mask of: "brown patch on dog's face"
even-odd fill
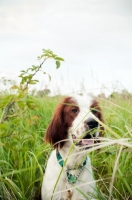
[[[100,107],[98,102],[95,100],[93,100],[93,102],[91,106],[90,105],[91,111],[100,121],[104,123],[103,114],[102,116],[102,111],[101,107]],[[103,136],[104,127],[101,125],[100,126],[100,131],[99,136]]]
[[[57,145],[59,145],[61,149],[63,147],[65,142],[63,140],[67,139],[68,137],[68,130],[70,126],[71,128],[72,123],[77,116],[79,112],[79,109],[75,101],[71,98],[73,97],[67,97],[62,100],[62,101],[57,107],[54,113],[54,115],[52,119],[50,125],[49,123],[48,129],[47,129],[45,138],[46,142],[48,142],[56,148],[59,146]],[[57,143],[60,142],[60,144]]]

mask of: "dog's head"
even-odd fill
[[[47,142],[48,142],[55,147],[53,148],[58,148],[58,147],[62,148],[67,140],[68,139],[73,142],[76,146],[83,146],[87,147],[91,146],[95,142],[94,138],[101,136],[103,129],[99,122],[103,122],[102,112],[100,107],[97,101],[92,98],[88,96],[71,96],[69,97],[65,97],[62,101],[57,107],[54,113],[54,115],[47,129],[45,138]]]

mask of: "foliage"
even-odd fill
[[[48,144],[43,144],[43,138],[45,130],[52,116],[54,109],[61,97],[52,97],[44,96],[44,98],[34,97],[35,106],[34,109],[27,109],[24,114],[24,117],[20,115],[10,121],[10,118],[3,123],[8,128],[1,127],[1,133],[4,132],[1,136],[1,143],[0,148],[1,156],[0,160],[1,172],[1,179],[0,192],[2,200],[9,199],[37,199],[41,184],[42,183],[43,173],[45,169],[45,165],[51,150]],[[112,185],[111,199],[115,199],[122,200],[126,199],[131,200],[132,168],[132,124],[131,115],[132,117],[131,101],[127,100],[116,99],[109,101],[105,99],[100,101],[102,107],[106,124],[106,130],[104,137],[106,141],[102,141],[102,146],[99,151],[91,150],[93,152],[87,152],[91,157],[95,176],[97,181],[98,189],[98,200],[106,200],[110,198],[110,186]],[[126,144],[119,142],[120,139],[127,139]],[[113,145],[109,142],[113,141]],[[113,176],[114,170],[115,172],[115,176]],[[21,107],[21,112],[24,110]],[[82,195],[87,196],[87,193]],[[119,156],[118,162],[116,161]]]
[[[21,78],[20,87],[19,89],[25,91],[28,89],[28,85],[31,84],[35,84],[39,81],[34,79],[33,79],[36,74],[40,71],[42,71],[44,75],[45,73],[46,75],[46,72],[42,70],[42,67],[46,60],[49,59],[54,59],[56,62],[56,68],[58,69],[60,66],[60,61],[64,61],[64,59],[60,57],[59,57],[50,50],[47,50],[43,49],[43,53],[42,55],[38,57],[39,58],[37,59],[41,61],[40,65],[36,66],[33,65],[32,67],[27,69],[26,71],[24,70],[20,71],[23,72],[18,76]],[[51,77],[48,73],[49,79],[50,81],[51,79]]]
[[[20,111],[22,116],[27,109],[33,109],[35,105],[35,101],[34,101],[33,97],[32,97],[28,95],[28,91],[29,85],[35,84],[39,81],[37,80],[35,80],[34,77],[39,71],[41,71],[45,74],[47,73],[43,71],[42,67],[46,60],[49,59],[54,59],[56,62],[56,68],[58,69],[60,66],[60,61],[64,61],[64,59],[60,57],[59,57],[50,50],[47,50],[43,49],[43,54],[37,58],[39,59],[37,60],[41,60],[41,61],[40,65],[36,66],[34,66],[34,65],[26,70],[22,70],[20,75],[19,76],[21,79],[20,84],[19,86],[15,85],[12,86],[11,89],[16,91],[16,94],[5,95],[1,103],[1,108],[3,108],[2,116],[1,119],[0,123],[2,124],[7,118],[11,118],[10,119],[15,117],[15,121]],[[2,80],[5,85],[7,82],[11,82],[10,80],[6,80],[4,77]],[[51,79],[50,75],[48,75],[50,80],[52,80]],[[23,108],[22,112],[19,110],[22,108]]]
[[[20,76],[21,80],[19,86],[15,84],[10,89],[16,92],[8,93],[1,93],[0,104],[0,167],[0,199],[4,200],[5,199],[20,199],[24,200],[29,199],[36,199],[39,197],[35,194],[39,194],[40,186],[42,180],[44,168],[44,164],[50,149],[48,146],[43,146],[43,136],[46,128],[48,117],[46,117],[46,101],[43,105],[44,111],[42,108],[40,109],[40,102],[33,96],[28,93],[29,85],[37,83],[39,81],[34,79],[34,77],[40,70],[44,73],[42,67],[47,59],[54,59],[56,63],[57,70],[60,66],[60,62],[64,60],[59,57],[49,50],[43,50],[43,54],[37,58],[42,62],[37,66],[33,66],[25,71],[22,69]],[[5,80],[7,79],[2,79],[4,84],[10,83],[11,84],[13,83]],[[37,112],[38,109],[41,110],[41,112]],[[44,151],[46,153],[42,156]],[[50,74],[49,79],[51,80]]]
[[[37,93],[38,96],[41,97],[48,95],[51,91],[49,89],[45,89],[43,90],[39,90]]]
[[[123,90],[119,92],[112,92],[109,97],[110,98],[120,98],[125,99],[132,98],[132,94],[130,93],[126,90]]]
[[[35,74],[42,70],[42,66],[46,60],[51,58],[55,60],[57,69],[60,65],[60,61],[64,60],[49,50],[43,50],[43,54],[39,58],[43,62],[38,66],[33,66],[20,74],[21,82],[19,86],[15,85],[11,88],[17,92],[13,93],[1,93],[0,96],[0,161],[0,200],[37,200],[39,197],[40,189],[45,168],[48,157],[51,151],[50,145],[44,143],[43,138],[46,129],[52,116],[54,109],[61,97],[62,96],[50,97],[44,94],[43,98],[38,96],[29,95],[28,90],[30,84],[34,84],[38,81],[34,79]],[[120,200],[132,200],[132,190],[131,192],[132,184],[132,107],[131,94],[126,96],[122,95],[123,96],[117,95],[113,98],[105,99],[101,94],[100,99],[100,103],[103,110],[105,121],[105,133],[98,151],[93,148],[87,151],[91,158],[95,177],[97,181],[98,191],[98,200],[105,200],[115,199]],[[84,196],[87,200],[87,194],[83,194],[81,190],[77,188],[78,192],[82,193],[82,199]]]
[[[127,199],[131,200],[132,196],[132,190],[131,192],[132,182],[132,161],[131,163],[132,157],[132,117],[131,96],[125,99],[118,96],[111,100],[103,99],[101,101],[102,106],[105,120],[106,130],[104,137],[107,142],[106,147],[104,142],[102,145],[104,144],[104,147],[102,149],[101,147],[99,152],[93,152],[92,157],[93,163],[95,167],[95,172],[96,178],[99,182],[98,183],[98,187],[99,199],[117,199],[122,200]]]

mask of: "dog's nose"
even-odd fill
[[[90,118],[85,121],[89,128],[89,129],[93,129],[98,127],[98,123],[95,119],[91,118]]]

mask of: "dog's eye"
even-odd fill
[[[78,113],[78,108],[73,108],[71,111],[74,113]]]
[[[98,110],[93,108],[92,110],[91,108],[91,111],[95,116],[98,112]]]

